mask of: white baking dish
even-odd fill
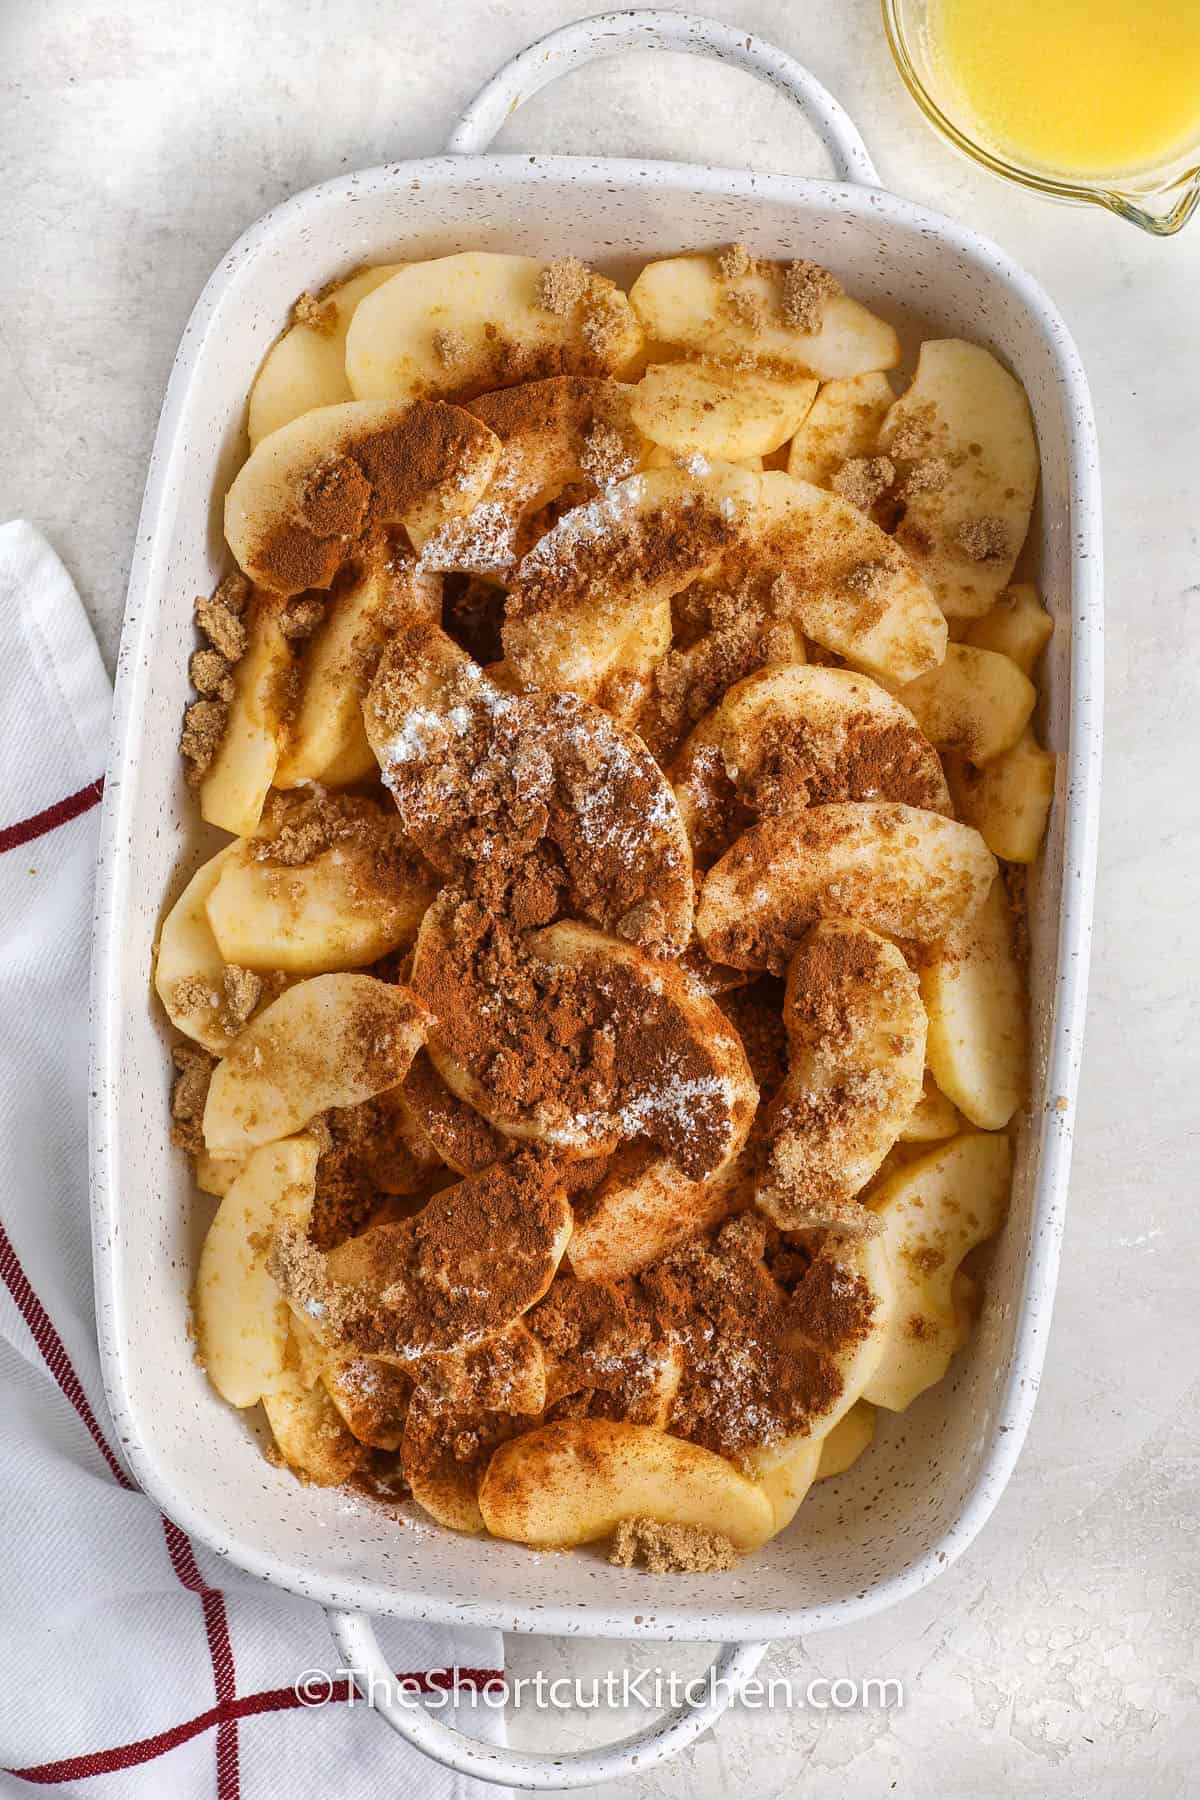
[[[454,134],[452,154],[363,172],[316,187],[275,209],[242,237],[210,280],[191,317],[170,380],[148,477],[121,647],[97,900],[92,1178],[99,1323],[109,1401],[136,1476],[171,1517],[246,1569],[343,1612],[384,1613],[542,1633],[727,1641],[724,1669],[745,1676],[768,1638],[811,1632],[880,1609],[927,1582],[969,1543],[995,1503],[1017,1458],[1038,1384],[1059,1255],[1085,1000],[1100,767],[1101,544],[1096,440],[1085,378],[1063,322],[1035,283],[974,231],[882,191],[856,130],[829,95],[789,58],[729,27],[675,14],[636,13],[583,22],[533,47],[486,88]],[[867,1463],[811,1494],[790,1531],[730,1574],[649,1579],[590,1554],[546,1555],[441,1531],[416,1512],[406,1527],[267,1465],[246,1419],[220,1403],[193,1362],[187,1327],[188,1287],[203,1218],[166,1132],[168,1033],[148,994],[151,948],[166,891],[176,892],[203,852],[175,753],[193,637],[190,600],[224,572],[220,499],[242,453],[247,385],[297,294],[359,264],[483,247],[543,254],[576,253],[622,274],[647,258],[740,237],[768,256],[811,255],[911,335],[963,334],[992,346],[1022,379],[1035,409],[1043,482],[1031,562],[1057,623],[1049,653],[1041,730],[1060,761],[1046,856],[1030,887],[1035,1054],[1034,1105],[1021,1130],[1012,1214],[992,1257],[981,1326],[947,1380],[904,1416],[885,1415]],[[621,47],[686,49],[746,65],[790,94],[814,122],[842,178],[836,182],[637,161],[476,155],[519,100],[568,67]],[[557,1786],[602,1780],[665,1756],[715,1716],[715,1704],[659,1725],[643,1743],[563,1761],[452,1747],[447,1729],[410,1709],[392,1721],[442,1759],[493,1779]],[[362,1668],[374,1655],[368,1621],[343,1618],[335,1628],[350,1661]]]

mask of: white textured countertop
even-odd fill
[[[872,0],[712,0],[706,10],[765,35],[812,65],[858,120],[887,185],[965,219],[996,237],[1041,280],[1065,313],[1090,374],[1104,451],[1109,623],[1106,801],[1088,1047],[1060,1295],[1037,1415],[1014,1482],[976,1546],[931,1589],[880,1617],[773,1653],[774,1671],[898,1677],[908,1697],[902,1710],[736,1713],[675,1764],[601,1793],[713,1800],[720,1795],[929,1796],[1186,1800],[1200,1762],[1197,1680],[1200,1272],[1196,1166],[1200,1153],[1200,435],[1200,220],[1173,242],[1155,243],[1109,216],[1054,208],[971,169],[934,140],[899,87]],[[24,513],[45,530],[73,571],[112,665],[143,478],[162,390],[189,309],[221,251],[267,206],[324,176],[440,147],[457,110],[502,59],[551,25],[596,9],[526,0],[450,0],[435,11],[404,0],[206,0],[191,9],[147,0],[0,0],[0,518]],[[595,69],[537,98],[504,133],[504,147],[686,156],[763,169],[818,172],[821,160],[785,102],[726,69],[640,56]],[[525,1639],[509,1643],[515,1672],[584,1673],[655,1663],[655,1649]],[[523,1713],[511,1725],[515,1742],[565,1745],[619,1735],[630,1720]],[[702,1651],[674,1648],[666,1665],[699,1670]]]

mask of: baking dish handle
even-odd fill
[[[702,56],[739,66],[781,91],[797,105],[827,151],[839,181],[879,186],[879,178],[858,129],[838,101],[802,64],[771,44],[732,25],[696,15],[656,10],[610,12],[572,23],[548,34],[515,56],[490,79],[465,109],[446,146],[453,153],[475,154],[485,151],[510,115],[533,94],[571,70],[627,50],[654,49]]]
[[[463,1775],[483,1782],[532,1790],[583,1788],[647,1770],[667,1760],[717,1721],[755,1671],[768,1646],[764,1643],[725,1644],[705,1675],[694,1684],[704,1690],[700,1700],[671,1709],[643,1730],[609,1744],[574,1752],[520,1751],[482,1742],[447,1725],[422,1705],[418,1694],[398,1694],[396,1678],[378,1642],[373,1621],[367,1614],[330,1609],[326,1615],[346,1669],[352,1672],[358,1691],[400,1736],[429,1758]]]

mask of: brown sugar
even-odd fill
[[[463,333],[457,330],[439,329],[432,333],[432,348],[439,362],[448,368],[452,368],[465,360],[469,352],[469,345]]]
[[[718,272],[721,280],[728,283],[743,280],[755,270],[755,260],[746,246],[739,242],[734,242],[719,253],[717,260]]]
[[[196,650],[189,659],[188,670],[192,686],[199,695],[228,703],[234,698],[235,688],[231,673],[231,666],[227,659],[214,648]]]
[[[323,622],[326,614],[326,602],[323,596],[314,594],[302,596],[289,602],[279,615],[279,626],[284,637],[291,641],[301,641],[311,637]]]
[[[214,648],[230,665],[239,661],[246,648],[246,629],[240,616],[222,600],[219,588],[213,597],[198,596],[194,603],[195,620]]]
[[[935,493],[944,488],[949,479],[951,471],[949,462],[943,456],[933,456],[912,464],[904,478],[902,494],[905,499],[924,493]]]
[[[204,1148],[202,1122],[209,1084],[217,1060],[201,1047],[190,1044],[178,1044],[172,1047],[172,1058],[178,1072],[171,1092],[172,1142],[192,1156],[200,1154]]]
[[[895,465],[888,456],[850,458],[843,462],[832,478],[831,487],[836,494],[864,512],[869,512],[876,502],[894,483],[896,476]]]
[[[300,325],[313,330],[321,335],[332,335],[338,328],[338,310],[333,298],[320,299],[306,291],[299,296],[293,304],[291,315],[293,325]]]
[[[792,328],[805,333],[814,333],[820,330],[827,301],[843,293],[841,285],[829,271],[808,259],[794,259],[784,268],[781,310],[785,323]]]
[[[539,274],[536,289],[538,304],[547,311],[559,316],[568,316],[583,302],[588,293],[593,274],[581,260],[573,256],[564,256],[551,261]]]
[[[1009,532],[1004,520],[996,516],[986,515],[979,518],[966,520],[959,524],[955,533],[955,542],[958,548],[973,561],[984,562],[1005,559],[1009,554]]]
[[[613,1535],[608,1561],[618,1567],[641,1567],[654,1574],[720,1572],[735,1568],[739,1555],[731,1540],[723,1534],[684,1524],[659,1522],[648,1518],[637,1518],[619,1522]]]
[[[180,752],[188,766],[186,772],[189,785],[198,786],[220,747],[225,731],[229,713],[228,704],[221,700],[203,699],[190,703],[185,709],[180,744]]]

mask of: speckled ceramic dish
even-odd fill
[[[336,1610],[335,1633],[354,1666],[371,1666],[371,1612],[536,1632],[727,1641],[720,1668],[735,1681],[753,1668],[765,1639],[812,1632],[881,1609],[929,1581],[970,1543],[1001,1493],[1022,1443],[1038,1385],[1059,1256],[1084,1012],[1100,769],[1101,536],[1096,440],[1085,376],[1061,318],[1034,282],[975,231],[881,190],[860,136],[834,100],[791,59],[731,27],[676,14],[630,13],[575,24],[524,53],[484,90],[457,128],[448,155],[358,173],[317,187],[278,207],[245,234],[211,278],[188,324],[167,391],[142,510],[120,658],[97,899],[92,1177],[99,1323],[109,1400],[136,1476],[169,1516],[244,1568]],[[1029,562],[1055,618],[1038,733],[1060,756],[1047,851],[1030,884],[1035,1058],[1033,1105],[1021,1128],[1012,1215],[993,1252],[980,1327],[944,1382],[903,1415],[884,1415],[871,1453],[847,1475],[816,1488],[788,1532],[730,1573],[659,1578],[609,1566],[601,1554],[537,1555],[510,1543],[457,1537],[415,1511],[405,1524],[269,1466],[246,1418],[221,1403],[192,1359],[187,1295],[205,1215],[166,1133],[170,1035],[149,994],[150,957],[165,890],[177,891],[204,854],[176,752],[193,632],[190,602],[225,570],[220,501],[244,448],[246,390],[296,295],[366,262],[423,257],[474,247],[549,255],[576,253],[622,276],[650,258],[738,237],[769,257],[813,256],[909,335],[963,335],[991,346],[1021,378],[1033,404],[1042,456],[1042,488]],[[791,95],[814,124],[833,160],[837,180],[798,179],[699,166],[481,153],[520,100],[572,66],[625,48],[697,52],[747,67]],[[468,1743],[416,1708],[391,1721],[440,1759],[484,1778],[537,1786],[587,1785],[662,1759],[714,1718],[720,1700],[661,1721],[641,1739],[578,1758],[520,1756]]]

